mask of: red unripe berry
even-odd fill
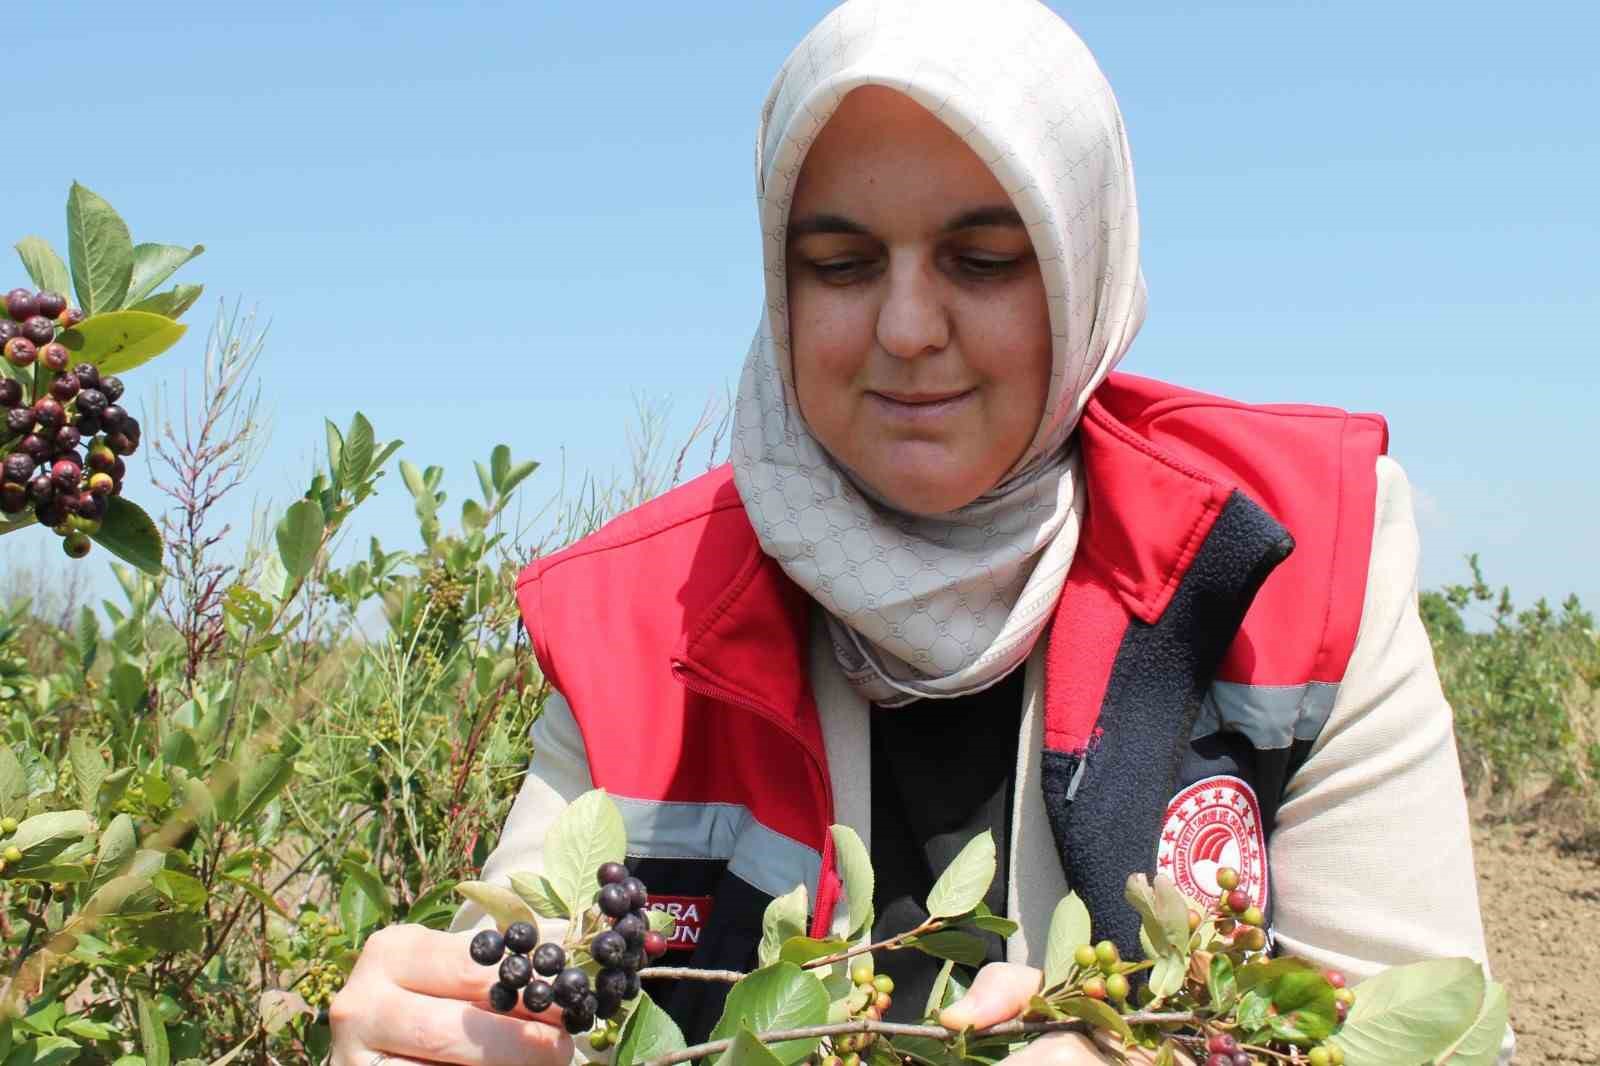
[[[115,485],[109,473],[98,472],[93,474],[88,478],[87,486],[92,495],[103,496],[110,494]]]
[[[1250,897],[1244,890],[1235,888],[1227,894],[1226,900],[1228,909],[1236,913],[1244,912],[1252,905]]]
[[[43,345],[39,352],[39,359],[45,366],[53,371],[62,372],[67,368],[71,355],[70,350],[58,342],[52,341]]]
[[[1209,1052],[1227,1054],[1231,1054],[1239,1048],[1236,1038],[1230,1033],[1217,1033],[1209,1037],[1206,1045]]]
[[[892,1003],[892,999],[890,995],[879,991],[874,997],[873,1006],[881,1015],[887,1012]]]
[[[70,328],[79,324],[87,317],[81,309],[68,307],[57,319],[63,327]]]
[[[38,314],[50,319],[57,319],[67,309],[67,300],[62,294],[48,290],[43,290],[36,295],[36,306]]]
[[[1226,892],[1238,887],[1239,877],[1237,870],[1230,867],[1220,867],[1216,872],[1215,878],[1219,888]]]
[[[1099,976],[1093,976],[1084,981],[1080,987],[1083,994],[1090,998],[1104,1001],[1107,997],[1107,989],[1104,979]]]
[[[1346,988],[1347,980],[1344,974],[1340,971],[1329,969],[1324,972],[1324,976],[1330,985],[1336,989]]]
[[[654,959],[659,957],[666,952],[668,944],[664,936],[659,931],[651,930],[644,935],[643,950],[647,958]]]
[[[25,337],[15,336],[4,343],[4,357],[12,366],[21,369],[32,365],[37,356],[37,347]]]
[[[7,312],[12,319],[22,321],[39,313],[37,295],[24,288],[19,287],[8,292],[5,299],[5,304]]]

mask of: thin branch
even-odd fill
[[[746,977],[745,973],[729,970],[700,969],[689,967],[647,967],[639,971],[640,979],[662,979],[685,980],[734,984]]]
[[[763,1044],[793,1040],[865,1033],[873,1033],[893,1037],[922,1037],[945,1041],[954,1040],[961,1033],[943,1026],[890,1023],[864,1019],[855,1021],[763,1032],[754,1036]],[[1041,1022],[1011,1021],[967,1033],[968,1041],[993,1037],[1029,1035],[1069,1031],[1084,1031],[1090,1027],[1081,1019]],[[727,1051],[734,1043],[734,1039],[724,1039],[698,1045],[649,1060],[639,1066],[668,1066]],[[1198,1016],[1187,1012],[1138,1012],[1122,1016],[1129,1025],[1154,1024],[1193,1024]]]

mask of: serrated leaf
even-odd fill
[[[93,830],[92,818],[85,810],[71,810],[42,813],[23,820],[13,835],[6,840],[6,846],[14,846],[24,852],[25,858],[52,848],[51,855],[58,854],[70,843],[88,836]]]
[[[204,884],[196,878],[178,871],[165,869],[156,873],[152,878],[152,885],[164,896],[180,906],[194,908],[203,905],[208,894]]]
[[[154,1002],[144,992],[138,992],[136,1005],[141,1050],[147,1066],[170,1066],[170,1049],[166,1031]]]
[[[1434,1060],[1437,1065],[1449,1062],[1449,1066],[1491,1066],[1498,1061],[1508,1022],[1508,1001],[1504,986],[1492,981],[1487,983],[1482,1006],[1473,1025],[1454,1046]]]
[[[1114,1033],[1130,1044],[1133,1040],[1132,1031],[1116,1010],[1104,1002],[1082,996],[1073,996],[1058,1002],[1059,1009],[1069,1015],[1087,1022],[1096,1028]]]
[[[374,442],[374,431],[369,421],[358,411],[353,417],[344,439],[343,457],[338,467],[343,483],[347,486],[355,486],[364,481],[369,472],[373,456]]]
[[[680,1030],[669,1014],[661,1008],[645,993],[641,993],[621,1032],[612,1066],[628,1066],[686,1049],[686,1042]]]
[[[513,891],[536,915],[547,918],[566,919],[571,917],[571,912],[546,878],[527,873],[514,873],[509,880]]]
[[[164,315],[147,310],[129,309],[98,314],[61,333],[57,339],[75,354],[76,360],[94,363],[104,375],[124,374],[143,365],[173,347],[186,333],[188,327]]]
[[[54,292],[66,297],[71,293],[71,281],[67,266],[47,241],[40,237],[30,235],[19,241],[15,246],[21,260],[35,286],[40,290]]]
[[[754,1034],[749,1028],[741,1027],[731,1046],[717,1059],[725,1066],[781,1066],[781,1062]]]
[[[297,582],[309,573],[315,561],[324,531],[325,521],[322,509],[316,501],[302,498],[290,506],[275,530],[278,552],[288,579]]]
[[[134,256],[131,238],[127,225],[108,202],[75,181],[69,192],[67,206],[70,270],[80,307],[88,316],[118,308],[127,294],[132,274]],[[150,1066],[168,1066],[164,1062]]]
[[[964,965],[977,966],[984,962],[988,948],[982,939],[957,929],[945,929],[916,937],[911,944],[918,950],[938,958],[953,960]]]
[[[537,919],[527,904],[508,888],[479,881],[462,881],[455,886],[456,893],[481,907],[502,930],[514,922],[523,921],[534,923]]]
[[[87,674],[97,658],[100,636],[98,617],[90,606],[81,607],[76,633],[80,672]]]
[[[792,936],[784,942],[775,961],[787,961],[803,967],[814,960],[841,953],[849,949],[849,944],[844,940],[835,938],[818,940],[803,936]]]
[[[982,932],[994,934],[1004,939],[1013,935],[1021,927],[1016,922],[989,912],[986,906],[980,903],[972,917],[961,923],[961,928],[975,929]]]
[[[1224,954],[1218,953],[1212,957],[1209,967],[1207,979],[1207,987],[1212,1009],[1221,1012],[1231,1009],[1238,996],[1238,989],[1231,959]]]
[[[651,908],[646,911],[648,930],[659,933],[670,943],[676,933],[677,925],[676,919],[667,911],[659,908]]]
[[[1253,961],[1234,970],[1234,975],[1239,992],[1247,992],[1268,984],[1290,974],[1299,973],[1321,973],[1317,968],[1305,960],[1290,956],[1263,961]]]
[[[806,886],[802,883],[789,892],[772,900],[764,910],[762,921],[762,936],[758,949],[758,963],[763,967],[779,961],[784,944],[795,938],[804,938],[807,928],[808,896]]]
[[[198,245],[188,248],[151,243],[141,243],[133,247],[133,264],[126,297],[122,303],[132,305],[144,299],[181,267],[204,251],[204,245]]]
[[[147,574],[158,577],[162,572],[163,543],[160,533],[152,519],[140,506],[121,496],[111,496],[106,499],[106,508],[99,530],[90,535],[91,539],[112,554]]]
[[[1347,1021],[1331,1039],[1345,1050],[1349,1065],[1428,1062],[1448,1048],[1474,1027],[1485,998],[1485,979],[1480,965],[1467,958],[1434,959],[1389,969],[1359,984]]]
[[[780,962],[751,973],[730,990],[720,1019],[709,1037],[713,1040],[735,1037],[741,1027],[760,1032],[823,1024],[827,1016],[829,999],[821,983],[812,975],[791,963]],[[820,1037],[772,1044],[767,1048],[783,1066],[791,1066],[807,1056],[818,1045]],[[712,1063],[720,1062],[723,1056],[717,1056]]]
[[[98,841],[95,866],[91,878],[91,895],[102,885],[122,872],[122,868],[133,856],[137,848],[137,835],[132,818],[126,813],[121,813],[112,819],[101,833]]]
[[[179,284],[168,290],[151,295],[126,309],[130,310],[157,314],[170,319],[178,319],[196,302],[203,292],[203,284]]]
[[[994,878],[996,870],[996,855],[993,837],[988,830],[970,841],[940,875],[927,897],[926,908],[931,918],[952,917],[970,912],[982,901]]]
[[[830,829],[834,847],[835,864],[843,882],[849,913],[850,939],[858,936],[872,917],[875,886],[875,876],[869,853],[858,834],[848,826],[834,824]]]
[[[1046,951],[1044,988],[1053,988],[1066,978],[1074,963],[1073,955],[1079,947],[1090,944],[1092,937],[1091,917],[1086,906],[1075,892],[1070,892],[1058,904],[1053,912],[1048,934]]]
[[[593,871],[606,862],[623,862],[626,843],[626,831],[622,816],[615,804],[603,790],[596,789],[585,793],[569,804],[549,829],[545,841],[545,876],[572,914],[578,915],[589,906],[599,891]]]
[[[247,824],[286,787],[293,776],[293,758],[285,753],[268,753],[252,759],[240,775],[236,785],[225,792],[224,801],[218,804],[218,814],[224,821]]]
[[[87,810],[94,810],[101,784],[109,772],[109,767],[99,750],[99,743],[84,732],[75,732],[68,744],[68,756],[79,795],[81,805]]]
[[[0,742],[0,817],[19,817],[24,811],[23,801],[27,794],[26,776],[9,743]]]

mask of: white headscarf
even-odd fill
[[[839,664],[868,700],[891,706],[926,697],[952,697],[980,690],[1001,679],[1026,657],[1051,616],[1075,550],[1082,507],[1082,480],[1069,440],[1088,398],[1131,344],[1145,316],[1146,292],[1139,264],[1137,208],[1131,159],[1120,113],[1109,86],[1086,46],[1060,18],[1033,0],[849,0],[816,25],[785,62],[764,105],[757,143],[757,193],[764,244],[766,307],[741,377],[731,446],[736,485],[764,550],[826,611]],[[939,118],[985,161],[1024,220],[1043,276],[1052,333],[1053,369],[1043,416],[1027,452],[997,486],[957,512],[931,517],[902,513],[865,494],[815,439],[801,418],[790,361],[786,269],[787,224],[793,192],[807,149],[847,93],[866,84],[898,89]]]

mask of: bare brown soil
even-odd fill
[[[1590,829],[1587,833],[1544,829],[1527,823],[1481,825],[1473,832],[1480,895],[1493,975],[1506,986],[1517,1043],[1516,1066],[1539,1064],[1600,1064],[1600,830]]]

